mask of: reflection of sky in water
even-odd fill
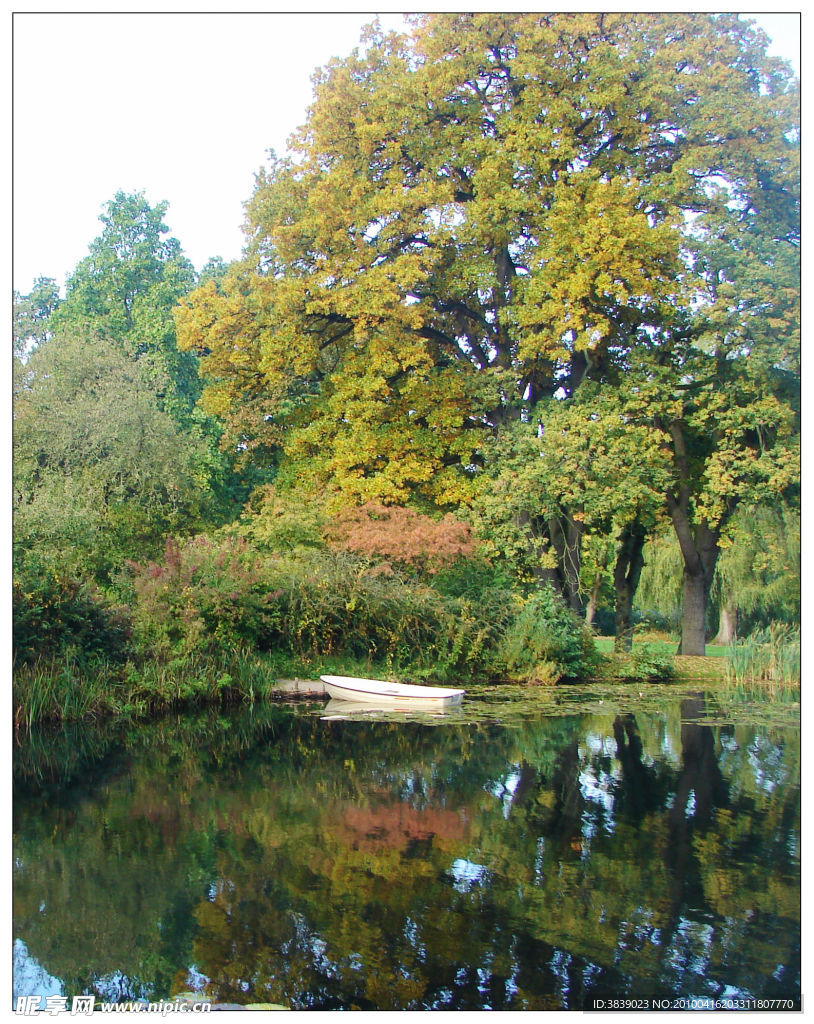
[[[768,794],[774,793],[777,788],[787,785],[792,781],[787,766],[784,762],[784,751],[782,743],[775,743],[765,734],[758,732],[752,738],[746,749],[746,762],[750,769],[752,778],[756,786]],[[735,736],[721,733],[719,741],[722,749],[719,762],[724,775],[732,775],[744,762],[741,747]],[[732,780],[732,785],[740,791],[743,787],[735,775]]]
[[[589,765],[582,770],[579,775],[580,792],[584,799],[601,806],[611,820],[614,804],[613,790],[618,777],[616,773],[610,773],[598,770]],[[612,827],[612,820],[607,823]]]
[[[36,995],[43,997],[63,994],[61,982],[47,973],[34,958],[29,955],[26,945],[21,939],[15,939],[13,946],[13,998],[16,1002],[17,996]]]
[[[780,749],[768,741],[767,737],[757,734],[748,750],[749,762],[753,769],[757,785],[768,793],[773,792],[777,785],[785,781],[785,775],[782,765],[782,754]]]
[[[580,756],[584,757],[586,751],[598,756],[613,757],[616,753],[616,744],[614,738],[609,735],[602,735],[592,732],[588,732],[584,738],[583,744],[580,748]]]
[[[117,971],[94,980],[94,986],[104,1001],[114,1003],[124,1000],[145,999],[150,995],[149,987],[135,980],[128,977],[120,971]]]
[[[452,863],[450,871],[454,879],[454,886],[457,891],[464,893],[468,891],[483,879],[487,870],[484,865],[477,864],[467,860],[459,858]]]
[[[207,976],[199,971],[194,964],[188,968],[186,980],[186,988],[190,991],[202,991],[210,979]]]
[[[615,759],[617,747],[613,736],[587,733],[579,749],[579,753],[582,764],[578,777],[580,793],[584,800],[600,808],[603,812],[605,830],[609,833],[614,832],[615,824],[613,815],[616,790],[623,777],[620,764]],[[583,815],[584,836],[591,839],[595,833],[595,822],[589,815]],[[603,758],[611,761],[610,771],[593,763],[596,758]]]
[[[504,819],[507,818],[511,809],[513,796],[521,777],[521,766],[518,764],[513,764],[509,773],[498,780],[488,787],[488,791],[501,800]]]
[[[536,853],[534,865],[534,874],[535,882],[539,885],[543,879],[543,865],[545,849],[545,838],[541,836],[537,838],[536,849]]]
[[[668,964],[686,978],[689,972],[702,980],[707,975],[709,968],[709,956],[714,937],[714,930],[710,925],[682,917],[673,939],[673,943],[667,959]],[[699,983],[699,989],[694,992],[688,992],[687,996],[707,994],[705,987]]]
[[[568,999],[570,986],[569,971],[569,967],[571,966],[572,958],[570,954],[563,950],[556,950],[552,958],[551,963],[552,972],[557,978],[557,988],[558,994],[563,1004],[564,1008],[569,1008]]]
[[[681,762],[681,755],[672,742],[672,738],[669,733],[665,732],[661,742],[660,752],[662,761],[673,766],[678,767]]]

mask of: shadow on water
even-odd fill
[[[740,723],[706,724],[721,713],[704,694],[653,695],[649,700],[619,688],[611,693],[474,692],[459,713],[425,719],[318,705],[270,706],[167,718],[148,724],[30,734],[15,754],[14,885],[15,993],[95,993],[103,999],[162,998],[193,988],[222,1003],[280,1003],[301,1009],[578,1009],[597,996],[738,995],[781,998],[800,997],[799,727]]]

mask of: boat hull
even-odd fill
[[[465,691],[435,687],[428,687],[394,683],[381,680],[372,680],[350,677],[324,675],[320,677],[325,686],[326,691],[332,698],[349,702],[380,707],[434,710],[456,706],[462,702]]]
[[[397,715],[409,720],[422,720],[426,717],[442,719],[455,713],[461,705],[441,707],[436,706],[428,707],[425,701],[420,704],[416,701],[390,706],[331,698],[325,706],[321,716],[322,721],[341,720],[374,720],[383,716],[391,722]]]

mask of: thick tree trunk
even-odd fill
[[[642,525],[637,521],[625,527],[622,533],[614,570],[615,606],[615,632],[614,649],[618,651],[627,651],[631,649],[633,638],[633,624],[632,619],[633,601],[644,563],[643,550],[646,538],[646,533]]]
[[[585,614],[585,624],[592,627],[596,612],[603,579],[603,575],[601,571],[597,576],[589,595],[589,599],[587,604]]]
[[[718,531],[710,529],[705,520],[692,527],[686,519],[680,525],[679,541],[684,562],[683,577],[680,655],[705,656],[706,626],[706,610],[718,555]]]
[[[581,522],[567,514],[547,521],[548,532],[557,561],[556,571],[559,583],[559,591],[570,608],[580,616],[583,612],[583,604],[580,589],[581,546],[584,527]]]
[[[705,655],[706,610],[708,594],[703,573],[699,574],[690,572],[685,565],[684,572],[682,596],[681,633],[680,655]]]
[[[735,642],[737,635],[737,605],[735,600],[731,596],[722,600],[719,612],[719,628],[718,633],[713,641],[714,644],[723,645],[729,645]]]
[[[681,625],[681,637],[678,654],[700,656],[705,655],[706,611],[719,551],[718,544],[721,529],[731,512],[731,508],[713,529],[705,518],[693,524],[690,513],[691,489],[687,482],[689,477],[689,455],[681,421],[677,420],[670,424],[670,431],[673,441],[675,463],[680,475],[681,482],[676,493],[667,491],[666,501],[676,534],[683,560],[683,583]]]

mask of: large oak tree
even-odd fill
[[[261,172],[247,209],[248,243],[244,263],[195,292],[178,315],[179,344],[202,353],[206,408],[227,420],[229,441],[256,457],[278,445],[341,504],[378,500],[401,504],[417,493],[443,506],[466,500],[484,459],[484,438],[526,418],[541,399],[571,397],[585,379],[616,388],[635,370],[655,399],[645,418],[659,431],[674,478],[664,497],[684,553],[689,618],[685,623],[684,653],[703,652],[703,609],[721,532],[749,477],[714,498],[708,479],[755,450],[766,456],[790,430],[788,376],[793,375],[799,175],[796,86],[784,65],[765,56],[765,37],[733,15],[627,14],[459,14],[416,16],[410,35],[368,33],[364,51],[332,64],[315,77],[315,100],[290,153]],[[550,521],[532,522],[556,554]],[[573,528],[573,511],[565,508],[556,531]],[[711,424],[724,407],[730,419],[721,432]],[[692,408],[672,400],[675,389],[692,396]],[[711,379],[711,401],[698,399]]]

